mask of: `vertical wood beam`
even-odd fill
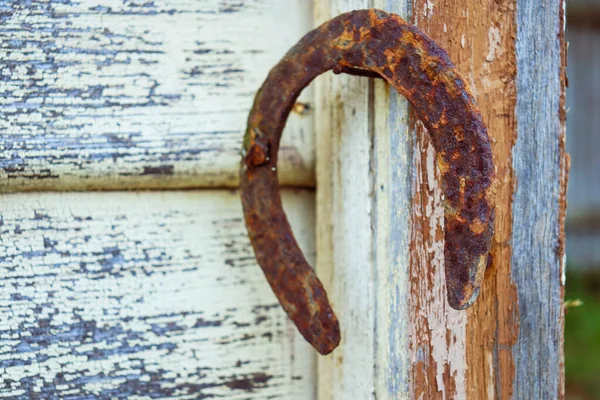
[[[408,133],[407,102],[395,92],[391,97],[389,87],[382,82],[350,76],[327,74],[317,79],[317,112],[316,116],[317,156],[318,272],[330,294],[330,299],[340,319],[342,334],[341,345],[332,355],[319,359],[319,399],[387,399],[406,398],[409,394],[408,301],[409,287],[408,262],[409,228],[411,137]],[[408,1],[331,0],[316,2],[316,23],[322,22],[345,11],[375,7],[406,16],[408,12]]]
[[[517,139],[514,147],[512,167],[517,181],[512,204],[513,223],[511,272],[518,291],[519,332],[517,341],[512,350],[515,365],[514,398],[564,398],[564,368],[563,345],[564,311],[563,307],[565,255],[564,221],[566,208],[566,193],[569,159],[565,152],[565,104],[566,60],[564,0],[518,0],[516,9],[517,25],[516,56],[517,60],[517,108]]]
[[[416,181],[413,205],[413,261],[410,265],[417,282],[413,284],[412,298],[412,323],[422,335],[411,335],[411,350],[418,356],[413,377],[414,397],[453,399],[457,398],[488,399],[511,397],[514,373],[511,348],[516,341],[519,321],[517,293],[511,271],[512,196],[515,184],[511,161],[516,132],[515,108],[516,104],[515,82],[516,70],[515,37],[515,1],[447,0],[434,1],[414,0],[413,22],[442,46],[467,80],[479,105],[491,139],[498,181],[494,244],[492,248],[493,262],[486,275],[479,299],[468,312],[452,311],[443,301],[445,297],[443,270],[443,211],[437,167],[425,157],[433,158],[433,149],[421,123],[417,122],[417,147],[423,151],[415,151]],[[429,282],[429,293],[424,288],[422,281]]]
[[[563,1],[505,0],[501,1],[459,0],[366,1],[332,0],[316,2],[316,22],[321,22],[344,11],[372,6],[394,12],[411,21],[445,48],[470,85],[490,132],[498,178],[498,187],[493,262],[487,272],[480,299],[470,311],[458,312],[447,307],[443,271],[443,215],[441,187],[434,161],[435,153],[421,123],[407,113],[406,101],[384,84],[351,77],[320,77],[317,86],[317,264],[342,323],[342,346],[319,364],[319,393],[321,399],[354,398],[467,398],[472,399],[563,398],[562,311],[564,277],[564,220],[568,159],[564,147],[564,108],[565,62]]]

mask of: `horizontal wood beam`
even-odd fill
[[[32,4],[15,1],[6,4],[0,17],[0,53],[2,60],[0,88],[0,191],[158,189],[171,188],[235,187],[238,183],[241,144],[254,95],[270,69],[312,25],[312,3],[306,0],[229,2],[212,1],[115,3],[106,6],[92,2],[37,2]],[[314,187],[313,99],[310,87],[299,100],[309,105],[305,112],[292,114],[283,137],[279,166],[279,177],[283,185]]]
[[[226,190],[197,191],[4,194],[0,199],[0,398],[165,398],[182,399],[215,398],[253,399],[282,398],[300,400],[314,399],[316,390],[316,356],[279,305],[255,259],[244,225],[239,193]],[[283,190],[283,201],[298,241],[309,261],[314,262],[314,191]]]

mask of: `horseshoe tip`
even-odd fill
[[[338,346],[340,341],[340,337],[338,333],[337,337],[332,337],[330,340],[326,341],[322,341],[322,340],[318,343],[313,343],[313,347],[322,355],[327,355],[331,353]]]
[[[333,312],[327,320],[327,323],[323,323],[319,324],[318,334],[312,335],[309,334],[308,341],[321,355],[326,355],[332,352],[339,345],[341,338],[339,323]],[[316,333],[315,331],[310,333]]]
[[[448,292],[448,302],[451,307],[456,310],[464,310],[470,307],[474,304],[478,297],[480,293],[480,288],[476,286],[471,292],[470,296],[464,296],[464,292],[460,294],[455,293],[451,292]]]

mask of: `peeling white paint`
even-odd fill
[[[489,48],[488,53],[486,56],[486,61],[491,62],[498,56],[502,56],[504,52],[501,43],[500,29],[496,27],[492,26],[488,31],[488,38]]]
[[[430,348],[423,352],[422,357],[432,356],[436,366],[436,380],[435,384],[440,394],[441,398],[446,399],[446,389],[444,381],[445,366],[448,364],[450,375],[455,380],[455,393],[451,398],[466,398],[466,362],[465,358],[466,344],[465,334],[467,319],[466,314],[452,309],[447,305],[444,270],[443,241],[437,241],[433,240],[425,244],[429,257],[433,256],[431,263],[428,267],[426,254],[417,254],[417,260],[422,260],[417,270],[422,271],[427,270],[433,283],[431,288],[425,278],[414,276],[412,281],[418,281],[423,298],[416,325],[411,325],[411,341],[418,340],[419,334],[426,328],[419,323],[426,323],[429,330]],[[442,205],[442,191],[436,180],[435,152],[431,143],[426,149],[426,161],[425,170],[430,191],[425,197],[425,216],[430,222],[428,229],[432,235],[442,231],[444,218],[444,209]],[[418,173],[414,184],[417,191],[421,188],[421,184]],[[428,365],[428,358],[418,359],[413,361],[421,361]],[[421,157],[416,157],[418,171]],[[414,207],[413,212],[418,213],[419,207]],[[422,251],[417,248],[417,252]]]
[[[4,143],[3,163],[0,169],[0,188],[4,191],[32,190],[113,189],[219,186],[236,186],[238,181],[239,155],[247,117],[254,95],[270,69],[312,26],[312,2],[304,0],[255,0],[240,2],[217,0],[173,0],[142,2],[86,0],[74,2],[8,2],[0,29],[0,51],[2,55],[0,113],[0,143]],[[314,183],[313,115],[292,114],[283,134],[279,176],[282,183],[307,186]],[[312,88],[306,88],[300,101],[312,103]]]
[[[39,397],[66,396],[108,398],[119,396],[156,396],[182,399],[214,396],[235,399],[261,399],[269,397],[312,399],[315,391],[315,352],[302,338],[282,310],[254,259],[243,222],[239,193],[226,191],[187,192],[22,194],[0,196],[2,231],[0,237],[0,367],[0,398],[36,393]],[[314,259],[314,196],[311,192],[284,191],[284,204],[297,239],[311,263]]]
[[[432,0],[426,0],[426,1],[423,6],[424,8],[424,15],[431,17],[433,14],[434,4]]]
[[[319,400],[373,399],[386,400],[409,398],[411,371],[408,320],[411,283],[409,279],[410,209],[411,196],[409,174],[412,149],[408,129],[408,102],[382,82],[369,83],[352,77],[327,75],[317,85],[317,130],[328,134],[317,135],[318,179],[318,272],[326,287],[342,328],[342,343],[330,356],[319,358]],[[329,2],[316,1],[317,13],[324,20],[346,11],[374,7],[407,17],[409,1],[367,0],[337,0]]]
[[[486,350],[485,355],[484,354],[486,365],[487,363],[486,370],[489,373],[487,377],[488,382],[495,382],[494,373],[495,369],[493,363],[494,365],[494,359],[493,352],[487,351]],[[494,393],[495,385],[491,384],[487,384],[486,387],[487,392],[486,397],[487,400],[491,400],[495,399]]]

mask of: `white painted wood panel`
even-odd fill
[[[412,140],[408,130],[408,103],[399,95],[389,95],[390,88],[382,82],[353,76],[330,74],[317,79],[316,137],[317,143],[317,177],[319,184],[317,194],[317,264],[319,274],[328,290],[333,307],[339,318],[342,336],[341,344],[331,355],[319,358],[319,399],[408,399],[410,370],[408,303],[409,286],[409,217],[411,198],[410,188]],[[406,16],[409,4],[404,1],[329,0],[317,2],[316,21],[321,22],[347,11],[375,7]]]
[[[150,398],[315,399],[315,352],[308,346],[281,309],[254,259],[243,222],[238,192],[230,191],[176,191],[172,192],[2,194],[0,201],[0,398]],[[314,262],[314,194],[307,191],[284,191],[284,204],[298,240],[309,261]]]
[[[0,158],[0,191],[215,187],[237,185],[240,148],[247,116],[255,93],[271,68],[300,37],[312,27],[312,2],[307,0],[171,0],[145,1],[97,0],[28,2],[20,0],[0,3]],[[282,184],[308,186],[314,185],[313,116],[307,115],[292,114],[283,137],[279,173]],[[312,91],[308,89],[299,100],[312,104]]]

